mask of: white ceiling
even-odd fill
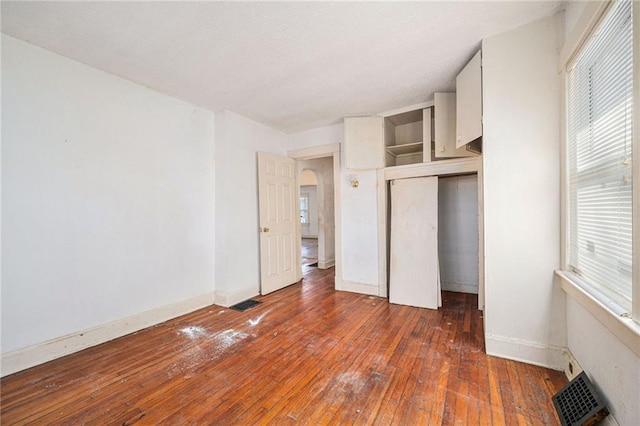
[[[552,14],[562,6],[562,2],[520,1],[488,2],[98,2],[6,2],[2,1],[2,32],[105,71],[211,110],[227,109],[287,133],[296,132],[339,122],[342,117],[381,112],[431,100],[435,91],[455,90],[455,76],[480,46],[481,39]]]

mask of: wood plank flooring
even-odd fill
[[[301,243],[301,262],[303,266],[309,265],[318,262],[318,239],[306,238],[302,238]]]
[[[476,310],[476,296],[444,292],[444,307],[436,311],[389,304],[385,299],[333,290],[333,268],[325,271],[307,267],[304,281],[259,299],[264,303],[243,313],[214,305],[142,331],[1,379],[0,419],[2,424],[74,424],[119,425],[146,424],[285,425],[289,424],[420,425],[462,424],[469,425],[559,425],[550,397],[566,383],[563,373],[484,355],[481,313]]]

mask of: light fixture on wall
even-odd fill
[[[357,188],[359,186],[359,182],[356,175],[350,175],[349,177],[351,185],[353,188]]]

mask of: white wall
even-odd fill
[[[318,238],[318,194],[316,185],[300,185],[300,193],[302,197],[305,193],[308,197],[309,224],[305,225],[301,225],[301,234],[303,238]]]
[[[364,292],[376,292],[381,280],[378,274],[378,250],[377,179],[376,171],[362,171],[354,172],[346,171],[343,167],[341,179],[342,187],[342,207],[343,239],[342,243],[343,257],[343,274],[342,278],[344,289],[349,289],[359,286],[374,287],[368,290],[359,289]],[[356,188],[351,186],[350,174],[356,176],[360,185]]]
[[[478,226],[477,175],[464,175],[462,176],[442,177],[438,178],[438,246],[441,286],[442,290],[478,294]]]
[[[216,112],[215,141],[216,156],[219,160],[216,164],[215,213],[216,237],[215,247],[216,275],[216,303],[229,306],[259,294],[260,286],[259,229],[257,182],[257,152],[261,151],[286,156],[288,138],[285,134],[229,111]]]
[[[323,127],[293,134],[288,135],[288,150],[293,150],[320,146],[342,142],[344,137],[344,130],[343,123]]]
[[[304,169],[306,170],[302,170],[302,173],[300,177],[299,185],[304,186],[317,186],[318,182],[315,174],[312,170]]]
[[[3,35],[2,44],[2,354],[13,351],[183,300],[206,295],[211,303],[214,286],[214,114],[60,56]]]
[[[565,304],[564,294],[553,278],[553,272],[559,265],[560,247],[559,230],[560,200],[559,82],[557,70],[557,39],[561,30],[560,20],[556,17],[535,22],[518,29],[488,38],[482,42],[483,62],[483,93],[484,123],[483,146],[485,241],[485,275],[486,297],[485,325],[486,349],[489,354],[562,369],[563,363],[562,348],[566,345]]]
[[[564,17],[564,24],[565,32],[564,37],[566,41],[572,31],[575,27],[579,18],[587,6],[588,2],[584,1],[570,1],[566,3]]]

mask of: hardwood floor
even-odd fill
[[[301,238],[301,262],[303,266],[319,262],[318,261],[318,239],[306,238]]]
[[[1,379],[0,417],[2,424],[213,424],[220,425],[343,424],[416,425],[465,424],[470,425],[559,424],[550,398],[566,383],[563,373],[484,355],[481,313],[476,310],[476,296],[444,292],[444,307],[436,311],[389,304],[385,299],[333,290],[333,270],[310,269],[302,282],[259,299],[264,303],[245,312],[214,306]]]

